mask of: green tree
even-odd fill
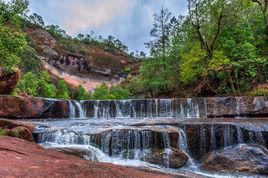
[[[80,101],[82,100],[86,100],[90,99],[90,95],[82,85],[79,85],[77,92],[77,96],[76,99]]]
[[[98,87],[96,88],[93,94],[93,99],[103,100],[107,100],[111,99],[109,95],[109,87],[105,84],[104,83],[102,84]]]
[[[12,72],[13,72],[17,64],[19,64],[20,60],[21,60],[20,55],[26,46],[26,41],[20,29],[20,19],[21,19],[20,15],[23,15],[26,10],[28,5],[28,1],[18,0],[14,0],[9,3],[7,3],[0,1],[0,57],[1,55],[0,65],[7,73]]]
[[[38,92],[39,82],[38,78],[34,73],[30,72],[29,72],[25,74],[24,74],[22,78],[17,85],[16,88],[15,92],[18,93],[22,93],[32,96],[38,96]]]
[[[42,71],[40,75],[39,84],[39,91],[38,95],[43,97],[50,98],[56,98],[57,96],[57,90],[55,85],[51,82],[51,78],[49,74],[45,71]]]
[[[58,86],[58,90],[57,97],[63,99],[70,99],[69,93],[66,83],[62,78],[59,82]]]
[[[131,96],[131,94],[128,89],[120,87],[115,87],[111,88],[110,92],[109,96],[110,94],[110,98],[118,100],[129,99]]]

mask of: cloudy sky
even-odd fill
[[[43,17],[46,24],[57,24],[62,28],[70,35],[76,35],[79,33],[89,33],[93,30],[96,35],[101,35],[105,36],[112,35],[119,39],[129,46],[130,51],[142,50],[146,51],[144,43],[150,41],[150,31],[152,27],[153,20],[152,15],[160,11],[163,4],[166,7],[176,16],[180,14],[185,14],[187,10],[186,0],[30,0],[30,11],[31,13],[35,12]]]

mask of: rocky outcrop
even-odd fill
[[[34,47],[41,59],[44,63],[44,68],[52,74],[56,78],[62,78],[67,81],[68,84],[72,86],[77,86],[74,80],[66,80],[68,79],[67,75],[78,78],[85,81],[79,83],[84,87],[89,90],[93,90],[99,85],[105,82],[108,86],[121,81],[118,79],[126,77],[124,73],[124,69],[128,64],[129,58],[132,58],[126,53],[118,49],[109,46],[92,44],[93,45],[81,43],[79,44],[71,42],[62,44],[62,43],[58,41],[50,34],[46,30],[35,27],[32,28],[27,28],[26,31],[28,35],[31,42],[30,44]],[[91,81],[98,83],[90,86]],[[63,73],[66,75],[61,75]]]
[[[20,97],[8,96],[2,95],[4,96],[0,96],[0,118],[25,118],[23,119],[32,118],[67,118],[69,114],[68,101],[60,100],[47,99],[30,97]]]
[[[65,146],[67,147],[55,147],[49,148],[49,149],[58,151],[62,153],[71,155],[79,157],[83,159],[94,161],[97,161],[97,159],[93,152],[92,151],[88,149],[86,149],[79,147],[71,147]]]
[[[203,159],[203,163],[201,165],[202,168],[206,170],[215,171],[222,171],[243,172],[261,174],[263,174],[268,175],[268,150],[261,146],[255,145],[240,145],[233,148],[229,148],[224,150],[208,153]]]
[[[14,89],[16,85],[19,80],[20,76],[20,71],[18,69],[14,72],[9,74],[4,74],[4,71],[3,73],[0,66],[0,94],[8,94],[12,93],[12,92]]]
[[[55,177],[78,178],[82,177],[95,178],[115,178],[120,177],[137,178],[135,177],[144,178],[151,177],[160,178],[171,177],[163,174],[158,174],[150,172],[144,172],[133,169],[123,167],[114,165],[94,162],[90,162],[73,156],[67,155],[54,151],[50,150],[46,150],[35,144],[21,140],[13,138],[5,137],[0,137],[0,167],[1,177],[49,177],[53,178]]]
[[[218,117],[227,116],[231,117],[238,116],[268,116],[268,101],[267,97],[248,97],[245,96],[241,97],[220,97],[206,98],[207,110],[207,116],[210,117]]]
[[[33,134],[34,128],[34,126],[28,123],[24,123],[16,121],[12,121],[3,119],[0,119],[0,128],[4,134],[5,135],[13,137],[16,137],[27,141],[34,142]]]

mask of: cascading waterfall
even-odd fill
[[[217,150],[216,149],[216,139],[215,134],[214,125],[211,126],[211,132],[210,130],[211,134],[211,144],[210,142],[211,146],[211,151]]]
[[[69,117],[72,118],[85,118],[85,109],[82,108],[82,106],[83,102],[79,103],[81,102],[75,101],[71,101],[67,102],[69,103]]]
[[[224,143],[224,147],[226,148],[230,146],[231,146],[232,142],[231,138],[230,127],[231,126],[227,125],[224,127],[223,135]]]
[[[84,108],[91,118],[196,118],[205,117],[205,99],[155,99],[153,100],[131,100],[109,101],[85,101],[81,104],[86,106]],[[88,103],[94,103],[89,105]]]
[[[237,143],[240,144],[244,143],[244,138],[241,128],[237,126],[236,128],[237,132]]]
[[[74,104],[73,105],[72,101],[68,101],[69,107],[69,118],[75,118],[76,116],[76,110]]]
[[[37,137],[37,141],[45,145],[53,145],[65,147],[71,146],[84,147],[89,149],[94,152],[95,156],[90,155],[87,159],[101,161],[112,161],[115,159],[120,159],[126,161],[139,161],[148,163],[152,157],[152,155],[161,160],[161,167],[169,168],[173,162],[174,157],[179,149],[188,156],[189,160],[185,168],[190,169],[194,169],[199,167],[198,160],[205,154],[209,152],[229,147],[236,144],[253,143],[261,145],[266,145],[266,132],[257,131],[252,128],[243,127],[243,125],[231,124],[219,121],[215,118],[211,123],[209,119],[204,119],[209,113],[205,99],[152,99],[150,100],[95,101],[69,101],[69,107],[70,119],[61,124],[59,122],[51,123],[50,127],[42,127],[46,131],[38,133]],[[243,106],[237,105],[236,111],[243,111]]]

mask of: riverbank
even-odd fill
[[[0,167],[1,177],[52,177],[79,178],[83,177],[94,178],[98,177],[99,178],[146,178],[150,177],[155,178],[169,178],[173,176],[164,175],[164,174],[141,171],[133,169],[115,165],[102,163],[92,162],[80,159],[77,157],[64,154],[51,150],[46,150],[39,145],[18,139],[9,137],[0,137]]]

